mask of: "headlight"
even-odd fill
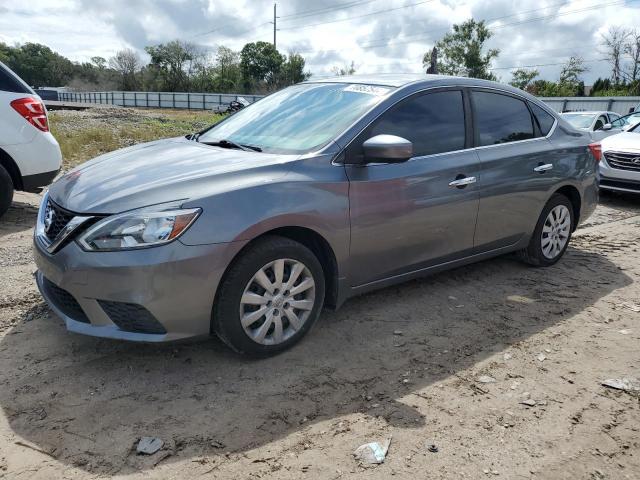
[[[142,209],[108,217],[100,221],[90,228],[79,237],[78,241],[83,249],[91,251],[106,251],[144,248],[168,243],[180,236],[195,220],[201,212],[200,208],[190,209],[176,209],[174,204]]]

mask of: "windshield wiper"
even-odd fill
[[[207,145],[215,146],[219,146],[225,148],[234,148],[246,151],[261,152],[262,150],[261,148],[256,146],[239,144],[230,140],[226,139],[210,142],[200,142]],[[195,140],[198,141],[197,137]]]

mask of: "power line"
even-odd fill
[[[376,15],[381,13],[385,13],[415,6],[427,3],[434,1],[435,0],[423,0],[415,3],[397,7],[371,12],[366,14],[349,17],[342,19],[338,19],[330,21],[316,23],[303,25],[299,25],[287,27],[284,27],[283,30],[290,30],[306,28],[323,25],[335,23],[343,22],[355,19]]]
[[[527,23],[531,23],[542,20],[564,16],[604,7],[634,2],[639,0],[618,0],[613,2],[595,5],[585,8],[564,12],[560,12],[550,15],[509,23],[501,25],[490,28],[494,29],[520,25]],[[416,40],[407,40],[399,42],[374,44],[353,47],[345,49],[310,50],[297,52],[300,53],[322,53],[335,52],[337,53],[352,49],[370,49],[387,47],[412,43]],[[417,38],[427,37],[438,31],[450,31],[450,27],[446,29],[441,29],[424,34],[410,35]],[[504,16],[485,20],[490,23],[510,16]],[[552,7],[545,7],[539,9],[531,10],[528,12],[543,10]],[[378,38],[375,40],[391,39],[395,37]]]
[[[349,2],[342,4],[313,10],[309,10],[298,13],[291,14],[282,16],[283,19],[287,18],[296,17],[304,17],[316,15],[323,15],[330,12],[345,9],[351,8],[355,6],[374,2],[379,0],[363,0],[361,1],[355,1]]]

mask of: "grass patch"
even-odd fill
[[[172,110],[154,110],[97,108],[84,111],[54,111],[49,114],[51,132],[60,144],[63,157],[63,169],[67,170],[99,155],[128,146],[159,139],[181,136],[201,130],[221,119],[220,115],[204,112]]]

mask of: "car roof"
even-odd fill
[[[390,74],[379,73],[375,74],[361,74],[340,76],[324,77],[317,77],[302,83],[334,83],[363,84],[383,86],[399,88],[411,85],[414,86],[429,86],[438,87],[455,86],[482,87],[493,88],[527,97],[535,101],[540,104],[539,100],[523,91],[509,85],[487,80],[465,77],[428,74]]]

